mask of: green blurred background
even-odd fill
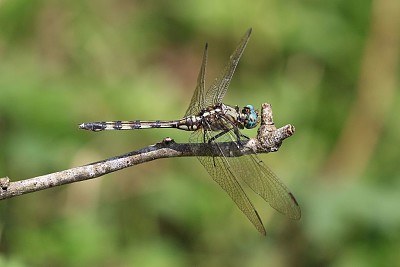
[[[293,192],[302,208],[303,216],[300,221],[292,221],[276,212],[255,195],[249,193],[267,228],[267,237],[261,236],[206,172],[195,158],[179,158],[158,160],[91,180],[0,201],[0,266],[400,266],[400,152],[399,148],[400,122],[399,65],[400,1],[337,0],[325,1],[308,0],[202,1],[44,1],[0,0],[0,177],[8,176],[15,181],[70,168],[138,149],[157,142],[168,136],[179,142],[187,142],[189,133],[173,130],[154,130],[94,133],[77,130],[77,124],[85,121],[139,119],[176,119],[183,115],[194,90],[205,42],[209,42],[208,83],[218,74],[241,37],[249,27],[253,27],[253,33],[225,98],[225,103],[238,105],[272,103],[275,122],[278,127],[290,123],[296,126],[296,134],[285,141],[279,152],[261,156]]]

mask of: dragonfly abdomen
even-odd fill
[[[142,129],[165,128],[175,128],[183,130],[192,131],[198,129],[199,122],[196,117],[187,117],[181,120],[167,121],[163,121],[159,120],[153,121],[142,121],[138,120],[132,121],[120,121],[98,122],[93,122],[83,123],[79,125],[80,130],[81,129],[93,131],[116,130],[129,130]]]

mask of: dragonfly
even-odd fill
[[[208,50],[208,44],[205,45],[200,71],[197,80],[197,85],[188,108],[182,119],[167,121],[163,120],[147,121],[136,120],[130,121],[112,121],[90,122],[80,124],[78,128],[91,131],[151,129],[158,128],[174,128],[192,132],[189,138],[189,142],[194,144],[201,143],[207,143],[210,150],[206,155],[215,155],[216,151],[220,156],[198,156],[197,158],[217,184],[224,190],[260,233],[266,235],[261,218],[243,189],[242,185],[245,184],[264,199],[271,207],[295,220],[300,219],[301,215],[301,210],[294,196],[284,184],[260,158],[254,153],[238,157],[232,157],[219,145],[225,142],[234,142],[239,149],[242,145],[241,141],[250,139],[243,134],[241,130],[255,128],[259,123],[259,115],[252,105],[246,105],[241,109],[237,106],[225,105],[222,100],[225,95],[237,66],[250,37],[252,31],[251,27],[242,38],[230,58],[224,69],[207,90],[205,88],[205,79]]]

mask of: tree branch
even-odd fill
[[[0,200],[9,198],[54,187],[75,182],[96,178],[106,174],[143,163],[162,158],[200,156],[210,156],[217,157],[221,156],[221,152],[209,149],[212,144],[198,143],[200,144],[176,143],[172,138],[166,138],[161,142],[138,150],[83,166],[77,167],[62,171],[19,181],[11,182],[8,177],[0,178]],[[238,147],[235,142],[230,142],[220,143],[222,154],[237,157],[254,153],[266,153],[278,151],[281,145],[283,140],[291,136],[295,131],[294,126],[289,124],[276,130],[273,120],[271,105],[265,103],[262,105],[261,116],[261,125],[258,131],[257,137],[242,142],[242,146]]]

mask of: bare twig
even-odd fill
[[[283,140],[291,136],[294,132],[294,127],[290,124],[278,129],[274,126],[272,115],[272,110],[270,104],[263,104],[261,114],[261,125],[258,131],[257,137],[243,142],[243,146],[239,148],[235,142],[220,143],[222,151],[218,152],[216,150],[207,148],[211,144],[190,144],[184,143],[180,144],[175,142],[170,138],[166,138],[160,143],[105,160],[74,168],[54,173],[28,179],[12,182],[6,177],[0,179],[0,200],[46,189],[53,187],[80,181],[96,178],[106,174],[143,163],[162,158],[198,156],[209,156],[218,157],[222,154],[237,157],[254,153],[266,153],[278,151],[281,145]]]

